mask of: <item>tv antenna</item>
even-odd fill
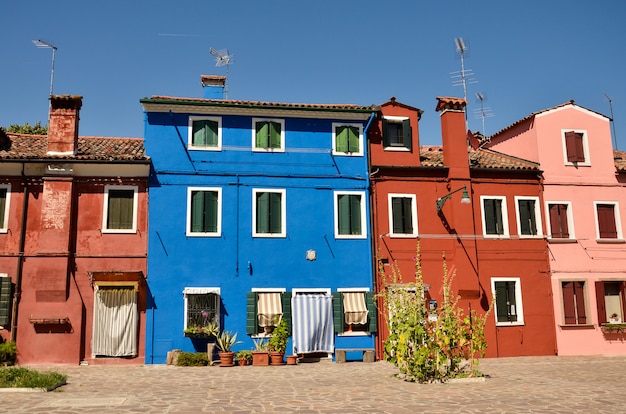
[[[216,67],[226,66],[226,80],[224,90],[224,95],[225,99],[228,99],[228,82],[229,68],[230,64],[234,62],[234,56],[229,53],[228,49],[215,50],[215,49],[211,47],[209,52],[216,58]]]
[[[484,107],[484,103],[486,100],[485,94],[479,92],[475,94],[478,102],[480,102],[480,108],[474,110],[474,114],[476,119],[481,118],[482,122],[482,134],[487,136],[485,128],[485,118],[488,118],[496,116],[492,112],[490,107]]]
[[[453,86],[463,86],[463,96],[467,104],[467,84],[478,83],[475,79],[470,77],[474,75],[471,69],[465,69],[465,63],[464,65],[465,56],[468,50],[463,38],[459,37],[455,39],[456,52],[460,55],[461,65],[461,71],[451,72],[453,80]],[[465,113],[466,123],[467,127],[467,110]]]
[[[52,50],[52,63],[51,68],[50,91],[50,96],[52,96],[53,92],[54,69],[55,57],[55,52],[57,51],[57,47],[50,43],[42,40],[40,39],[36,39],[38,40],[32,40],[33,43],[36,47],[41,48],[48,48]]]
[[[609,94],[604,93],[604,94],[607,99],[609,103],[611,116],[611,123],[613,132],[613,136],[614,146],[616,150],[618,149],[617,145],[617,141],[615,131],[614,118],[612,104],[612,99],[607,95]]]

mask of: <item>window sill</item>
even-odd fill
[[[576,243],[577,243],[577,239],[567,238],[549,238],[547,239],[549,243],[559,244]]]
[[[399,152],[411,152],[411,149],[408,148],[404,146],[396,146],[398,147],[390,146],[386,146],[388,147],[383,147],[384,151]]]
[[[563,330],[569,330],[590,329],[594,329],[596,325],[592,324],[572,324],[564,325],[566,324],[562,324],[558,326]]]
[[[188,146],[188,150],[193,151],[221,151],[222,149],[221,147],[213,146],[208,146],[204,147],[200,146]]]
[[[338,336],[343,337],[349,337],[366,336],[370,336],[371,334],[371,332],[367,331],[344,331],[346,332],[341,332],[337,334]]]
[[[524,326],[524,322],[523,321],[521,322],[500,322],[496,323],[496,327],[503,327],[520,326]]]
[[[402,238],[406,239],[408,238],[413,239],[419,236],[418,235],[418,234],[399,233],[398,233],[390,233],[389,236],[391,238]]]
[[[626,240],[622,239],[598,239],[595,241],[599,244],[622,244],[626,243]]]
[[[337,152],[333,152],[332,154],[333,156],[337,156],[356,157],[361,157],[364,155],[361,153],[355,153]]]

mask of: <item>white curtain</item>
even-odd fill
[[[333,318],[332,297],[328,295],[318,294],[303,294],[292,297],[293,337],[295,352],[300,353],[325,352],[330,353],[334,352],[334,341]]]
[[[137,293],[133,288],[103,288],[96,285],[94,299],[94,316],[92,346],[92,354],[97,355],[117,357],[138,355],[138,326]]]

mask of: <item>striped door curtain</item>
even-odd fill
[[[319,352],[334,353],[334,339],[332,298],[330,295],[318,294],[301,294],[293,297],[292,302],[293,335],[294,349],[296,353],[308,353]]]
[[[367,322],[368,312],[365,300],[365,296],[363,292],[343,292],[343,303],[344,307],[345,323],[351,325],[360,324],[364,324]]]
[[[135,289],[129,288],[110,288],[95,286],[94,315],[92,346],[92,355],[119,357],[138,356],[138,326],[137,293]]]

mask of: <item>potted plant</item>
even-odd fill
[[[613,313],[610,315],[609,322],[611,324],[619,324],[621,323],[621,319],[617,313]]]
[[[252,351],[250,350],[241,350],[237,352],[235,356],[240,366],[250,365],[252,361]]]
[[[252,353],[252,366],[265,366],[269,365],[269,355],[267,347],[267,338],[254,338],[253,341],[256,349]]]
[[[283,364],[283,359],[287,345],[289,334],[288,328],[286,320],[282,318],[279,324],[275,328],[268,342],[268,348],[270,351],[271,364]]]
[[[228,331],[224,331],[216,337],[217,341],[217,347],[219,351],[218,353],[220,358],[220,366],[229,367],[234,365],[234,353],[231,349],[234,344],[241,343],[236,340],[238,334]]]

